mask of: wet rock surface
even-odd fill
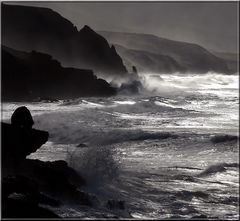
[[[61,160],[50,162],[45,162],[37,160],[26,159],[26,156],[34,152],[42,146],[48,139],[48,132],[9,124],[2,123],[2,206],[2,218],[59,218],[59,216],[43,206],[58,207],[67,202],[82,205],[91,205],[91,201],[88,194],[79,190],[78,188],[85,184],[85,181],[75,170],[68,166],[67,162]]]
[[[65,217],[61,211],[67,208],[79,208],[83,207],[91,210],[103,206],[111,212],[115,210],[125,210],[125,202],[105,199],[100,199],[94,194],[86,192],[83,187],[86,183],[85,179],[72,168],[68,166],[68,163],[62,160],[51,161],[43,161],[36,159],[28,159],[27,156],[40,148],[48,139],[49,133],[46,131],[31,129],[34,124],[30,111],[24,106],[17,108],[12,116],[11,120],[12,124],[1,123],[2,129],[2,205],[2,218],[56,218]],[[83,142],[78,147],[88,147]],[[100,213],[100,216],[105,215]]]

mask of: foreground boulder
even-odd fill
[[[2,215],[3,218],[59,218],[59,216],[55,214],[51,211],[47,209],[41,207],[37,204],[33,204],[24,197],[26,196],[18,194],[21,196],[17,198],[13,196],[8,198],[4,202],[3,204]]]
[[[1,122],[2,134],[2,155],[3,165],[7,164],[13,161],[21,160],[25,160],[26,156],[34,152],[38,149],[48,140],[48,136],[49,136],[48,132],[39,130],[26,128],[22,128],[5,123]]]
[[[2,123],[2,198],[2,218],[60,218],[54,211],[58,211],[62,208],[55,208],[61,206],[65,207],[73,205],[74,207],[79,206],[93,206],[95,202],[99,202],[96,196],[88,193],[80,189],[85,184],[85,180],[63,160],[59,160],[51,162],[46,162],[38,160],[26,159],[26,156],[34,152],[44,144],[48,139],[48,132],[34,129],[31,128],[34,122],[30,113],[26,107],[19,107],[14,113],[11,119],[13,124]],[[117,209],[124,210],[124,202],[116,202],[112,200],[107,203],[107,209],[112,210]],[[26,123],[30,120],[30,124]]]
[[[14,173],[23,176],[29,177],[37,183],[39,184],[40,190],[45,192],[51,195],[61,196],[65,196],[71,194],[76,193],[77,188],[75,187],[78,186],[79,187],[85,184],[85,180],[77,174],[77,173],[74,169],[70,168],[66,162],[61,160],[57,161],[49,162],[45,162],[38,160],[25,159],[15,170]]]
[[[2,130],[2,216],[5,218],[58,218],[58,216],[53,212],[43,207],[45,205],[52,207],[57,207],[66,202],[82,205],[91,205],[91,201],[90,196],[86,193],[79,191],[79,187],[85,184],[84,180],[74,169],[70,168],[66,162],[61,160],[50,162],[45,162],[38,160],[25,159],[28,155],[34,152],[42,146],[47,141],[49,136],[48,132],[34,129],[31,128],[34,123],[31,114],[27,108],[23,106],[16,109],[11,119],[12,124],[2,123],[1,122]]]
[[[58,216],[51,211],[47,209],[40,206],[39,203],[54,206],[59,206],[58,201],[52,199],[47,196],[40,193],[39,190],[38,184],[29,178],[22,176],[16,175],[18,176],[8,176],[3,178],[2,185],[2,217],[5,218],[58,218]]]

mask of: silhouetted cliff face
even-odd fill
[[[127,72],[117,52],[110,47],[106,39],[95,32],[89,27],[85,25],[79,32],[77,29],[72,23],[57,13],[50,9],[44,8],[11,5],[2,4],[2,43],[6,46],[20,50],[29,51],[34,50],[52,55],[64,65],[62,66],[68,66],[86,69],[90,69],[96,72],[121,75]]]
[[[227,65],[231,73],[238,73],[239,71],[239,56],[238,54],[230,53],[218,52],[212,51],[213,54],[218,57],[224,60],[224,61]]]
[[[214,55],[204,48],[196,44],[192,44],[188,43],[175,41],[157,37],[153,35],[141,34],[129,33],[111,32],[99,31],[98,33],[105,37],[109,42],[117,46],[118,44],[117,51],[123,59],[125,64],[131,66],[133,65],[141,68],[145,66],[144,71],[156,72],[157,71],[161,72],[170,71],[167,73],[171,73],[176,71],[183,72],[191,72],[204,73],[210,71],[229,73],[229,69],[227,65],[224,60]]]
[[[124,47],[119,45],[115,45],[119,54],[121,55],[124,60],[126,68],[127,67],[130,71],[132,68],[132,66],[137,66],[138,70],[141,72],[148,72],[148,71],[156,73],[162,73],[160,72],[167,73],[171,73],[180,71],[181,72],[185,72],[186,70],[187,69],[182,66],[175,60],[171,57],[166,55],[152,53],[150,52],[138,50],[128,49]]]
[[[15,101],[22,100],[32,100],[41,97],[48,97],[54,99],[62,99],[75,98],[81,96],[107,96],[115,94],[115,89],[113,88],[105,81],[96,77],[91,70],[87,70],[70,68],[63,68],[58,61],[52,59],[50,55],[39,53],[34,51],[30,53],[17,51],[6,47],[2,47],[2,101],[11,100]]]

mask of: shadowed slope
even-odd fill
[[[121,75],[127,72],[122,62],[122,60],[116,52],[114,48],[109,46],[108,41],[95,32],[90,27],[85,26],[79,32],[77,29],[71,22],[64,18],[59,14],[48,8],[29,7],[25,6],[9,5],[2,4],[2,43],[6,46],[20,50],[29,51],[34,50],[52,55],[64,65],[62,66],[68,66],[93,70],[97,73],[116,75]]]
[[[143,56],[149,55],[147,56],[151,58],[158,56],[162,56],[157,59],[154,59],[154,63],[153,67],[158,66],[163,67],[158,71],[164,71],[166,70],[161,63],[163,63],[166,65],[170,64],[172,69],[180,72],[184,71],[203,73],[210,71],[228,73],[229,69],[223,59],[217,57],[204,48],[196,44],[185,43],[157,37],[153,35],[144,34],[128,33],[115,32],[99,31],[98,33],[105,37],[109,42],[115,45],[119,45],[125,47],[125,50],[118,50],[119,54],[123,57],[121,58],[132,61],[131,65],[136,65],[136,67],[138,63],[143,63],[142,58],[140,59],[135,56],[135,60],[132,60],[133,53]],[[170,61],[162,58],[165,56],[171,57],[175,62],[168,62]],[[150,65],[147,71],[156,71]],[[145,59],[144,63],[147,63],[147,59]],[[178,64],[178,68],[176,68],[176,63]]]
[[[6,47],[2,47],[2,101],[9,100],[17,101],[28,100],[32,100],[43,97],[49,97],[55,99],[62,99],[75,98],[81,96],[109,96],[115,94],[115,89],[113,88],[105,81],[96,77],[91,70],[87,70],[70,68],[63,68],[59,62],[55,60],[49,55],[33,51],[29,53],[17,51]]]

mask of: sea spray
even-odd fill
[[[116,149],[112,146],[96,146],[94,147],[89,147],[79,148],[74,151],[69,151],[66,159],[69,165],[77,171],[86,181],[86,186],[81,187],[83,190],[93,194],[95,196],[95,200],[93,200],[94,207],[99,208],[103,211],[108,209],[108,202],[112,202],[117,205],[121,202],[125,205],[118,187],[123,181],[119,177],[120,170],[121,165],[120,160],[120,155],[116,153]],[[111,212],[123,217],[125,216],[129,217],[128,211],[117,206],[114,210],[110,209]]]
[[[209,72],[204,74],[181,74],[177,73],[173,74],[161,73],[162,74],[156,73],[140,73],[139,78],[145,90],[152,93],[156,95],[168,96],[172,97],[178,95],[196,94],[196,92],[203,93],[209,92],[214,93],[217,95],[231,95],[235,94],[232,89],[238,90],[238,79],[239,79],[238,75],[231,75],[221,74],[213,72]],[[219,89],[225,90],[220,92]]]
[[[90,185],[100,185],[104,182],[110,182],[117,178],[118,176],[119,163],[116,158],[113,157],[117,155],[114,152],[114,148],[109,146],[98,146],[93,147],[88,147],[77,149],[72,152],[70,151],[67,157],[67,161],[68,161],[70,166],[77,170],[87,180]]]

